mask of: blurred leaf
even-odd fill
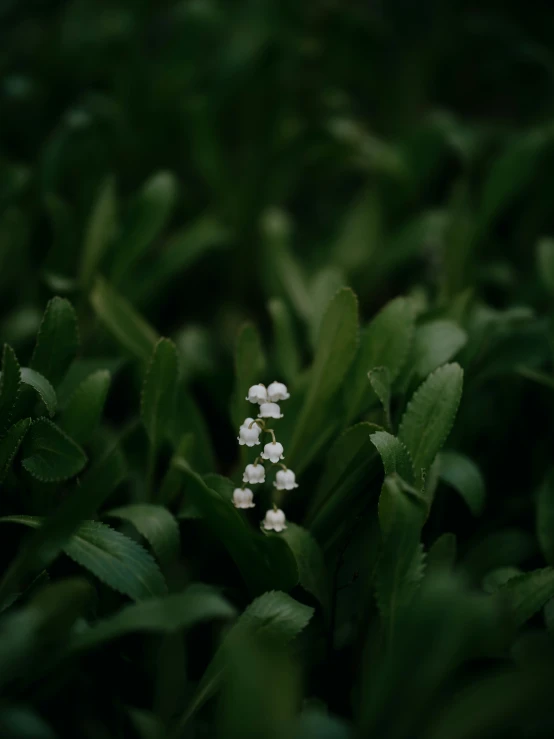
[[[60,416],[59,425],[72,439],[81,444],[87,443],[101,421],[103,411],[111,380],[110,373],[105,370],[98,370],[85,378],[72,395]]]
[[[56,482],[68,479],[79,473],[87,463],[87,457],[81,448],[55,424],[47,419],[41,418],[34,422],[27,433],[23,447],[22,462],[23,466],[33,477],[44,482]]]
[[[511,579],[522,574],[520,568],[510,567],[501,567],[491,571],[483,578],[482,585],[483,590],[488,593],[494,593]]]
[[[47,378],[55,388],[59,384],[79,350],[79,339],[77,319],[75,312],[70,302],[62,298],[54,297],[47,305],[39,330],[30,366],[34,370]]]
[[[268,304],[268,309],[272,319],[273,325],[273,335],[275,351],[275,358],[279,374],[286,382],[291,383],[297,378],[300,370],[300,356],[291,315],[284,301],[277,298],[272,298]]]
[[[456,490],[465,501],[474,516],[480,516],[485,505],[486,495],[485,483],[479,469],[473,461],[464,455],[453,451],[444,451],[439,454],[439,473],[441,479]]]
[[[309,322],[312,312],[309,289],[306,278],[301,267],[290,248],[291,228],[288,218],[285,213],[276,209],[271,209],[264,214],[261,224],[261,229],[264,242],[264,253],[266,272],[269,284],[268,293],[287,297],[299,317],[306,322]]]
[[[364,191],[347,209],[341,223],[339,231],[333,245],[333,260],[352,274],[352,278],[355,279],[357,271],[366,268],[371,263],[379,244],[381,224],[381,209],[379,200],[375,190],[370,188]]]
[[[435,575],[437,571],[445,570],[452,571],[454,568],[456,560],[457,546],[456,536],[451,533],[443,533],[432,544],[427,554],[427,575]]]
[[[79,273],[80,280],[84,291],[87,293],[98,273],[107,250],[114,238],[116,225],[117,207],[115,184],[113,177],[109,177],[102,185],[91,211],[85,234]]]
[[[537,496],[536,521],[536,529],[538,541],[543,554],[548,564],[554,565],[554,476],[552,472],[549,472],[539,488]]]
[[[21,382],[33,388],[38,394],[47,410],[50,417],[55,415],[57,408],[57,397],[54,389],[48,380],[41,374],[27,367],[23,367],[20,372]]]
[[[20,367],[14,351],[8,344],[4,344],[2,359],[2,371],[0,375],[0,430],[6,429],[11,419],[12,412],[19,394],[21,380]]]
[[[388,641],[392,640],[401,611],[409,604],[423,576],[423,570],[418,566],[414,569],[414,563],[420,552],[420,536],[426,511],[420,500],[407,493],[399,481],[393,477],[387,476],[384,481],[379,500],[379,520],[382,537],[381,555],[377,565],[375,579],[376,599],[384,620]]]
[[[543,238],[538,242],[536,254],[538,274],[544,285],[550,294],[554,296],[554,240],[549,238]]]
[[[175,399],[179,368],[177,351],[175,345],[171,340],[162,338],[156,344],[144,381],[141,400],[141,416],[153,449],[157,449],[164,434],[165,429],[170,422],[175,410]]]
[[[190,267],[202,257],[215,249],[220,249],[229,239],[228,231],[213,214],[207,213],[198,217],[193,223],[175,232],[168,240],[163,249],[158,252],[154,261],[146,266],[133,282],[129,284],[128,294],[141,304],[145,303],[155,295],[162,295],[168,283],[173,280]]]
[[[168,222],[175,204],[177,193],[177,182],[175,177],[171,172],[161,171],[152,176],[143,186],[137,195],[122,226],[122,232],[114,246],[114,256],[110,271],[110,279],[116,285],[126,273],[143,255],[145,251],[149,248]]]
[[[497,589],[494,596],[496,600],[507,607],[515,626],[521,626],[543,607],[550,600],[554,597],[554,568],[547,567],[543,569],[531,571],[511,578]]]
[[[290,464],[294,466],[294,462],[300,455],[300,449],[310,441],[318,430],[323,408],[341,384],[356,352],[358,337],[357,299],[349,287],[340,290],[330,302],[321,325],[315,357],[310,373],[310,384],[307,396],[297,422],[288,453]]]
[[[81,652],[98,646],[133,632],[174,632],[189,628],[203,621],[215,619],[231,619],[235,614],[235,609],[218,593],[213,589],[203,585],[196,584],[188,586],[185,591],[160,598],[154,598],[126,606],[111,616],[97,622],[87,630],[73,636],[68,647],[71,651]]]
[[[452,321],[444,320],[437,320],[424,324],[416,329],[412,354],[410,358],[410,370],[420,381],[440,366],[451,360],[465,346],[467,339],[467,333]]]
[[[8,706],[0,707],[0,735],[14,739],[56,739],[56,734],[40,716],[31,707],[24,705],[12,705]]]
[[[401,421],[398,435],[400,440],[404,443],[411,455],[416,477],[419,481],[427,471],[451,430],[456,415],[462,392],[463,378],[463,371],[458,364],[447,364],[434,371],[420,386],[409,403]]]
[[[492,533],[487,536],[481,536],[473,545],[469,547],[463,562],[463,568],[476,581],[480,581],[488,571],[503,566],[514,566],[522,564],[536,554],[537,549],[534,537],[527,532],[514,528],[506,528]]]
[[[294,730],[292,734],[293,739],[349,739],[353,734],[347,723],[339,718],[313,708],[307,708],[301,713],[296,722]]]
[[[481,217],[482,227],[488,226],[501,211],[507,207],[530,183],[535,174],[541,156],[545,146],[549,140],[549,136],[545,131],[535,130],[526,132],[510,142],[493,162],[483,184],[481,196]]]
[[[31,424],[31,418],[26,418],[15,423],[5,434],[0,440],[0,483],[4,479],[15,456]]]
[[[244,420],[250,413],[254,413],[256,409],[245,399],[251,385],[260,383],[266,371],[266,361],[262,346],[260,337],[255,327],[251,324],[245,324],[241,329],[237,337],[235,348],[235,387],[232,404],[232,419],[237,429]]]
[[[198,686],[192,701],[178,724],[179,729],[175,735],[179,736],[189,720],[219,688],[225,671],[225,645],[238,636],[251,633],[263,639],[267,639],[274,644],[286,645],[296,637],[308,624],[313,614],[313,609],[298,602],[282,592],[272,591],[264,594],[254,600],[243,612],[226,636],[224,642],[207,668]]]
[[[102,515],[118,518],[131,523],[136,529],[149,543],[161,564],[166,565],[176,560],[180,552],[180,536],[177,522],[173,515],[163,506],[143,503],[136,503],[113,509]]]
[[[323,317],[329,303],[341,288],[345,286],[346,280],[342,272],[333,266],[329,266],[321,269],[310,282],[311,308],[311,315],[309,323],[309,333],[312,346],[316,348],[320,328]]]
[[[147,361],[150,359],[155,344],[158,338],[154,330],[133,308],[127,301],[123,298],[102,278],[97,277],[90,295],[90,301],[98,317],[107,329],[121,346],[134,357]]]
[[[184,436],[192,434],[194,441],[194,466],[200,473],[215,469],[215,458],[211,439],[210,430],[198,406],[188,390],[184,382],[180,382],[177,390],[175,412],[172,420],[167,426],[167,435],[175,449],[178,449]]]
[[[368,372],[378,367],[385,367],[390,371],[391,383],[398,376],[407,358],[414,334],[414,313],[411,301],[406,298],[397,298],[386,305],[362,332],[359,350],[347,376],[344,393],[347,423],[367,410],[374,396],[368,381]]]
[[[281,535],[289,546],[296,560],[300,585],[320,602],[325,612],[328,612],[330,603],[328,574],[322,552],[318,544],[309,531],[289,521],[286,529]]]

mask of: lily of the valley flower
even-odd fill
[[[272,418],[279,419],[283,417],[281,413],[279,405],[277,403],[270,402],[266,403],[260,403],[260,411],[258,415],[259,418]]]
[[[252,403],[263,403],[267,401],[267,391],[264,385],[260,383],[261,384],[251,386],[248,391],[248,394],[246,399]]]
[[[280,382],[274,381],[268,386],[267,391],[267,397],[270,402],[277,402],[283,400],[287,400],[290,396],[287,389],[286,385]]]
[[[295,478],[295,474],[292,470],[288,469],[279,470],[276,475],[276,479],[274,484],[277,490],[291,490],[298,487]]]
[[[278,442],[275,441],[267,443],[264,447],[264,450],[261,456],[263,459],[271,461],[272,463],[276,463],[280,460],[284,459],[283,453],[284,449],[282,444]]]
[[[248,464],[244,471],[243,478],[243,482],[252,484],[263,483],[265,482],[265,470],[262,464]]]
[[[275,508],[267,511],[263,523],[264,530],[272,530],[278,532],[280,532],[287,528],[286,525],[286,520],[284,512],[280,509]]]
[[[236,488],[233,493],[233,504],[236,506],[234,507],[243,509],[255,507],[253,500],[253,495],[252,491],[248,488]]]
[[[250,447],[254,446],[260,443],[259,438],[261,430],[258,424],[251,418],[247,418],[241,426],[239,430],[239,437],[237,437],[240,445],[246,445]]]

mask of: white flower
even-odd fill
[[[292,470],[286,469],[288,470],[280,470],[277,472],[276,479],[274,485],[279,490],[291,490],[298,487],[298,485],[295,480],[295,474]]]
[[[265,470],[262,464],[248,464],[245,469],[243,476],[243,482],[252,484],[261,483],[265,483]]]
[[[278,532],[280,532],[287,528],[286,525],[286,520],[284,512],[280,509],[269,509],[266,513],[263,523],[264,530],[272,530]]]
[[[246,399],[247,400],[253,403],[262,403],[267,401],[267,391],[264,385],[258,384],[250,387],[248,391],[248,395]]]
[[[280,407],[277,403],[268,402],[260,404],[260,411],[258,415],[259,418],[272,418],[279,419],[283,417],[280,411]]]
[[[238,508],[245,509],[254,507],[255,505],[253,501],[253,495],[252,491],[248,488],[236,488],[233,493],[233,503],[237,509]]]
[[[251,418],[247,418],[241,426],[239,432],[239,437],[237,437],[240,445],[246,445],[251,447],[260,443],[259,438],[261,430],[258,424]]]
[[[280,459],[284,459],[283,453],[284,449],[281,443],[277,442],[270,442],[264,446],[264,452],[260,455],[264,459],[269,460],[273,463],[277,463]]]
[[[267,396],[270,402],[277,402],[283,400],[287,400],[290,396],[287,389],[286,385],[280,382],[273,381],[267,389]]]

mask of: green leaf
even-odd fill
[[[397,620],[412,599],[423,575],[419,561],[421,552],[420,537],[425,515],[425,508],[417,498],[406,491],[400,481],[393,476],[385,477],[379,500],[379,522],[382,534],[382,548],[376,571],[375,584],[377,602],[385,623],[385,627],[389,642],[393,637]]]
[[[451,533],[444,533],[437,538],[433,543],[430,548],[427,555],[427,575],[433,575],[438,571],[445,570],[452,571],[454,567],[456,559],[457,543],[456,536]]]
[[[521,626],[543,607],[550,600],[554,597],[554,568],[548,567],[543,569],[536,570],[511,578],[503,585],[499,587],[494,596],[498,602],[505,605],[508,609],[515,626]]]
[[[274,643],[285,645],[292,641],[308,624],[314,612],[312,608],[299,603],[283,592],[272,591],[264,594],[253,601],[244,611],[227,634],[223,643],[205,672],[189,707],[178,723],[175,736],[180,736],[188,721],[205,702],[217,692],[225,673],[225,651],[228,644],[242,634],[249,633],[269,640]]]
[[[57,397],[54,389],[48,380],[41,374],[27,367],[23,367],[20,374],[21,378],[21,382],[33,388],[41,398],[51,418],[55,415],[57,407]]]
[[[284,301],[273,297],[268,303],[268,310],[272,319],[275,360],[279,374],[287,382],[292,383],[298,376],[301,364],[300,356],[291,315]]]
[[[175,411],[175,404],[176,390],[179,370],[177,350],[174,343],[168,339],[162,338],[156,344],[146,375],[142,391],[141,406],[141,417],[153,448],[157,449],[164,434],[166,427],[170,423]]]
[[[135,528],[148,542],[161,564],[169,564],[177,559],[180,551],[180,537],[178,524],[173,515],[165,508],[159,505],[136,503],[113,509],[103,515],[122,519],[131,523]]]
[[[273,587],[289,590],[298,583],[298,574],[294,557],[286,542],[279,537],[269,537],[251,529],[245,517],[233,506],[232,502],[207,486],[199,475],[192,471],[185,460],[175,459],[173,465],[183,473],[186,483],[186,497],[194,506],[201,515],[206,526],[211,532],[225,547],[236,564],[243,578],[252,592],[258,593]]]
[[[367,410],[374,397],[368,382],[368,372],[377,367],[385,367],[389,370],[392,384],[405,364],[413,339],[415,327],[415,313],[411,300],[407,298],[397,298],[386,305],[376,316],[362,333],[359,350],[349,372],[345,385],[344,398],[347,423]]]
[[[148,299],[163,292],[169,282],[177,278],[193,264],[210,251],[220,248],[226,244],[229,238],[228,231],[213,214],[208,213],[199,216],[193,223],[175,232],[151,262],[145,266],[144,270],[128,287],[128,292],[136,300],[141,303],[146,303]]]
[[[130,633],[138,632],[171,633],[190,628],[201,622],[216,619],[229,619],[235,615],[235,610],[215,589],[202,585],[191,585],[183,592],[128,605],[113,615],[97,622],[89,629],[73,636],[69,645],[69,650],[78,652],[91,649]]]
[[[309,287],[311,308],[311,313],[309,321],[309,335],[312,346],[316,347],[322,320],[329,303],[341,288],[345,286],[346,280],[344,275],[341,270],[333,266],[324,267],[311,279]]]
[[[133,308],[129,302],[120,296],[108,282],[101,277],[97,277],[90,295],[91,304],[97,315],[106,328],[121,346],[133,356],[146,361],[150,359],[155,345],[158,338],[155,331]]]
[[[84,451],[56,425],[47,419],[42,418],[34,422],[26,436],[23,448],[23,467],[34,477],[44,482],[56,482],[68,479],[79,473],[88,461]]]
[[[536,529],[538,541],[543,554],[548,564],[554,565],[554,473],[550,471],[540,486],[537,495],[536,520]]]
[[[281,535],[287,543],[292,551],[296,560],[300,585],[318,600],[327,613],[330,603],[329,592],[329,582],[323,554],[318,544],[309,531],[293,523],[287,522],[287,528]]]
[[[390,371],[387,367],[376,367],[367,374],[372,388],[382,405],[385,415],[385,420],[388,427],[391,428],[391,417],[390,408],[392,392],[392,381]]]
[[[110,373],[106,370],[99,370],[85,379],[74,392],[59,418],[59,426],[78,443],[83,444],[88,442],[101,420],[104,407],[111,380]]]
[[[154,559],[145,548],[128,537],[97,521],[83,521],[62,547],[66,555],[88,570],[109,587],[135,600],[143,600],[151,597],[165,595],[167,588],[163,577]],[[43,524],[41,517],[29,516],[5,516],[0,521],[18,523],[39,529]]]
[[[440,452],[439,459],[439,474],[441,479],[455,489],[465,501],[473,514],[477,516],[481,515],[485,504],[486,493],[484,480],[479,469],[473,461],[464,455],[453,451]]]
[[[103,258],[114,237],[116,225],[117,207],[114,177],[109,177],[102,185],[92,209],[86,229],[79,273],[81,283],[84,290],[88,291],[101,266]]]
[[[31,424],[31,419],[27,418],[19,421],[10,428],[0,441],[0,483],[4,479],[15,456]]]
[[[4,344],[2,358],[2,371],[0,375],[0,430],[4,430],[8,425],[11,419],[12,412],[19,395],[21,382],[20,367],[15,352],[8,344]]]
[[[89,521],[81,524],[64,548],[64,552],[77,563],[89,570],[108,586],[128,596],[135,601],[166,594],[167,589],[164,579],[154,559],[143,547],[131,539],[99,522]]]
[[[354,735],[346,722],[339,718],[329,715],[326,711],[318,710],[314,707],[309,707],[301,713],[296,722],[295,729],[292,733],[292,739],[350,739]]]
[[[69,301],[55,296],[47,305],[38,333],[35,347],[30,364],[30,368],[38,372],[49,380],[55,388],[60,383],[77,353],[79,348],[79,338],[77,318],[73,307]]]
[[[167,428],[167,435],[176,451],[178,449],[185,435],[193,435],[194,445],[194,466],[197,471],[206,472],[215,468],[215,457],[209,428],[197,404],[189,392],[185,383],[181,381],[177,389],[175,412],[172,421]]]
[[[458,364],[447,364],[433,372],[422,384],[414,394],[403,416],[400,426],[398,436],[407,448],[412,458],[416,479],[420,481],[432,463],[452,428],[462,393],[463,379],[463,371]]]
[[[435,320],[420,326],[416,330],[412,353],[410,360],[410,370],[417,379],[421,380],[439,367],[452,359],[465,345],[467,341],[467,335],[465,331],[452,321],[446,320]]]
[[[357,300],[355,295],[348,287],[340,290],[330,302],[322,321],[315,357],[310,373],[310,384],[306,399],[296,425],[288,454],[289,461],[292,466],[301,455],[301,450],[310,444],[320,428],[326,406],[342,382],[355,355],[358,338]]]
[[[407,483],[412,484],[414,479],[414,471],[409,452],[401,441],[396,437],[385,431],[376,431],[370,437],[371,441],[377,449],[383,462],[384,470],[386,475],[398,474]]]
[[[152,176],[144,185],[136,197],[129,214],[122,227],[122,234],[117,240],[114,250],[114,257],[110,272],[110,277],[114,283],[118,283],[126,273],[144,254],[161,232],[169,220],[176,201],[177,189],[177,182],[175,177],[171,172],[161,171]]]
[[[551,296],[554,296],[554,239],[548,238],[543,238],[538,242],[536,254],[538,275]]]
[[[234,423],[238,428],[243,421],[253,413],[252,406],[246,399],[249,387],[254,384],[258,384],[262,380],[266,367],[266,361],[258,331],[252,324],[248,323],[243,326],[239,332],[235,347],[235,389],[232,404],[232,418]]]
[[[534,175],[543,150],[550,137],[546,131],[536,130],[531,130],[511,141],[501,154],[493,161],[484,181],[481,197],[481,216],[482,228],[487,227],[494,219],[529,183]]]

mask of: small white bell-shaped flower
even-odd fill
[[[250,387],[248,391],[248,395],[246,399],[252,403],[263,403],[267,401],[267,391],[264,385],[258,384]]]
[[[267,511],[263,523],[264,530],[272,530],[278,532],[280,532],[287,528],[286,523],[285,513],[280,509],[275,508]]]
[[[259,418],[270,418],[279,419],[283,417],[281,413],[279,405],[276,403],[269,402],[267,403],[260,403],[260,411],[258,415]]]
[[[278,442],[275,441],[267,443],[264,447],[264,450],[261,456],[264,459],[271,461],[272,463],[276,463],[280,460],[284,459],[283,453],[284,449],[282,444]]]
[[[289,469],[279,470],[276,475],[276,479],[273,485],[279,490],[291,490],[298,487],[295,478],[295,473]]]
[[[253,500],[253,495],[252,491],[248,488],[236,488],[233,493],[233,503],[236,508],[245,509],[255,507]]]
[[[243,482],[252,484],[263,483],[265,482],[265,470],[262,464],[248,464],[245,469],[243,475]]]
[[[252,418],[247,418],[241,426],[239,430],[239,437],[236,438],[239,442],[239,445],[246,445],[251,447],[260,443],[259,437],[261,433],[261,429],[257,423],[256,424]]]
[[[287,400],[290,396],[287,389],[286,385],[280,382],[275,381],[270,384],[267,389],[267,397],[270,402],[277,402],[283,400]]]

